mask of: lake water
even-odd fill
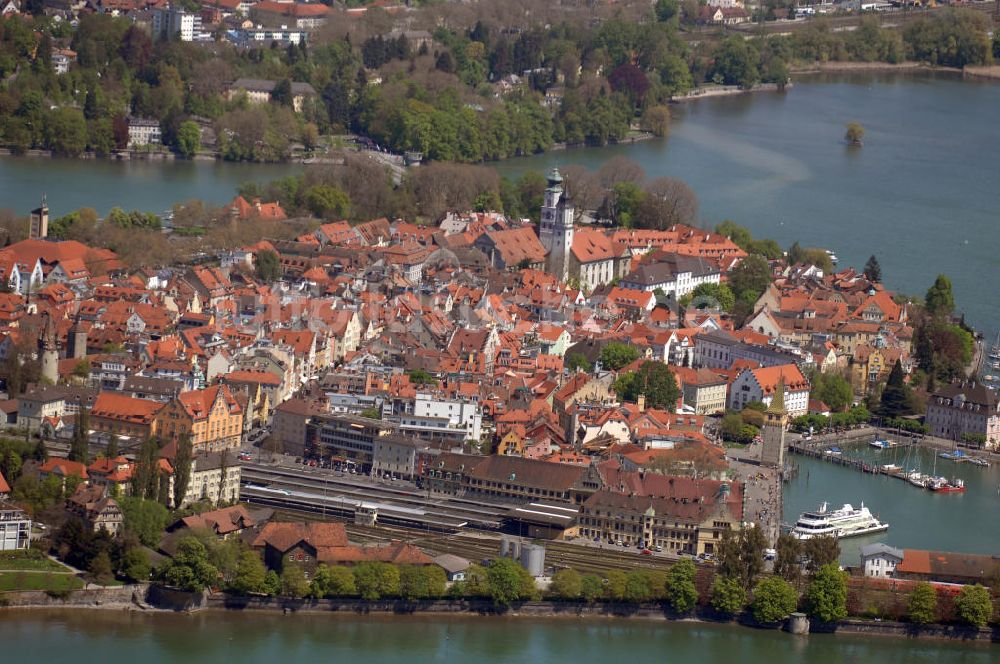
[[[765,93],[703,100],[673,107],[674,118],[670,138],[637,144],[552,153],[503,163],[500,171],[513,175],[523,170],[578,163],[594,169],[614,154],[639,162],[649,177],[668,175],[690,183],[700,199],[702,218],[708,227],[727,217],[750,228],[757,237],[774,238],[787,248],[792,242],[835,249],[841,264],[861,267],[873,252],[879,258],[885,280],[891,288],[922,295],[940,272],[948,274],[954,282],[957,303],[974,324],[990,331],[1000,326],[994,282],[1000,262],[1000,171],[994,158],[1000,145],[1000,123],[995,122],[995,110],[1000,107],[1000,85],[965,81],[952,76],[887,75],[840,77],[806,77],[784,94]],[[859,121],[867,130],[864,148],[850,149],[842,142],[846,122]]]
[[[99,664],[237,662],[244,664],[271,664],[275,662],[387,664],[461,663],[466,664],[612,664],[625,661],[683,664],[723,663],[910,664],[953,662],[984,664],[995,661],[996,651],[990,645],[824,635],[797,637],[784,633],[727,626],[615,620],[531,619],[435,617],[369,617],[310,615],[285,616],[223,613],[138,615],[121,612],[77,611],[0,612],[0,637],[4,662],[69,662]]]
[[[0,157],[0,207],[13,210],[20,214],[37,207],[42,195],[46,195],[52,216],[60,216],[81,207],[92,207],[102,215],[117,206],[127,210],[135,209],[160,213],[170,209],[173,204],[197,198],[218,205],[227,203],[235,196],[237,187],[245,181],[265,182],[302,171],[303,166],[298,164],[252,164],[209,161],[131,161],[85,160],[31,157]]]
[[[792,455],[791,460],[800,467],[798,474],[784,490],[784,522],[793,524],[802,512],[815,509],[826,500],[830,509],[837,509],[847,502],[856,507],[863,502],[882,521],[890,525],[889,531],[841,540],[842,563],[859,565],[859,547],[874,542],[884,542],[897,547],[989,554],[1000,553],[1000,528],[996,528],[996,515],[1000,505],[1000,467],[996,464],[985,468],[938,458],[930,451],[897,449],[878,451],[863,445],[843,448],[846,455],[864,458],[874,465],[893,463],[907,470],[917,469],[926,474],[962,478],[966,485],[966,493],[939,493],[917,488],[907,482],[884,475],[863,474],[857,470],[810,457]]]
[[[615,154],[638,161],[650,177],[668,175],[686,180],[699,196],[706,226],[728,218],[750,227],[756,236],[776,238],[785,247],[793,243],[834,248],[843,265],[862,266],[870,254],[877,254],[889,287],[921,295],[939,272],[952,276],[959,308],[989,334],[1000,325],[994,282],[1000,262],[1000,170],[997,166],[1000,128],[994,117],[1000,105],[1000,84],[960,80],[949,75],[908,74],[841,77],[813,76],[800,79],[786,94],[766,93],[703,100],[675,107],[670,138],[630,145],[577,149],[499,163],[500,172],[514,176],[528,169],[546,170],[552,166],[579,163],[595,168]],[[162,212],[178,201],[200,198],[219,204],[230,200],[238,183],[248,180],[264,181],[301,170],[302,166],[171,162],[125,162],[0,158],[0,206],[26,212],[46,193],[54,215],[87,205],[103,213],[115,205]],[[849,121],[860,121],[867,129],[864,149],[848,149],[843,142],[844,126]]]

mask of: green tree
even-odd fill
[[[782,620],[795,610],[797,605],[797,595],[795,589],[786,581],[779,577],[771,576],[763,579],[754,589],[752,602],[750,606],[752,615],[758,623],[769,624]]]
[[[240,554],[235,574],[228,587],[232,592],[244,595],[252,593],[264,593],[266,589],[266,581],[267,571],[259,554],[253,551],[245,551]]]
[[[154,548],[158,546],[168,524],[170,515],[166,507],[158,501],[129,496],[120,498],[118,502],[123,513],[124,521],[124,528],[135,535],[142,544]]]
[[[86,120],[81,110],[69,107],[63,107],[50,112],[46,117],[44,129],[44,144],[46,148],[61,156],[79,156],[86,148],[88,136]]]
[[[354,574],[350,568],[343,566],[329,566],[322,564],[317,567],[311,586],[310,594],[318,598],[331,596],[338,597],[351,596],[357,594]]]
[[[644,395],[646,399],[646,407],[656,409],[663,409],[672,412],[675,408],[680,395],[680,391],[672,371],[665,363],[654,361],[646,361],[635,371],[620,375],[613,385],[616,394],[624,401],[636,402],[640,395]]]
[[[405,565],[400,568],[399,591],[400,596],[408,600],[424,599],[438,597],[444,594],[446,583],[446,578],[443,570],[436,565],[422,566]]]
[[[282,277],[282,269],[279,258],[276,252],[269,250],[263,250],[255,253],[254,258],[255,268],[255,272],[258,278],[266,283],[272,283]]]
[[[412,384],[420,386],[429,385],[437,385],[437,380],[432,375],[425,370],[421,369],[418,369],[408,372],[409,379]]]
[[[178,152],[184,157],[189,158],[195,155],[201,147],[200,142],[200,129],[196,123],[192,121],[184,121],[178,128],[176,138]]]
[[[684,559],[671,566],[668,572],[665,587],[666,598],[675,612],[679,614],[688,614],[694,609],[698,598],[698,594],[695,584],[696,568],[692,560]]]
[[[200,591],[217,583],[219,578],[219,570],[209,562],[207,548],[196,537],[188,536],[179,541],[175,555],[172,560],[161,568],[159,575],[160,580],[170,586],[190,591]]]
[[[304,197],[304,204],[316,217],[321,219],[332,218],[340,219],[348,217],[350,210],[350,202],[348,196],[339,188],[324,184],[317,184],[306,190]]]
[[[771,273],[769,265],[763,257],[756,255],[750,255],[739,263],[730,273],[728,283],[736,298],[750,305],[754,304],[771,282]]]
[[[691,292],[690,305],[698,309],[717,308],[727,312],[732,311],[735,301],[735,296],[733,292],[727,284],[704,283],[699,285]]]
[[[841,571],[836,563],[829,563],[819,568],[815,573],[807,588],[804,596],[805,606],[809,615],[823,622],[834,622],[842,619],[847,616],[846,602],[847,598],[847,586],[846,573]]]
[[[724,415],[720,424],[720,433],[723,440],[743,444],[750,444],[760,431],[755,426],[746,424],[742,412],[729,411]]]
[[[605,587],[606,597],[613,601],[622,601],[625,597],[627,578],[626,574],[620,570],[609,570],[605,575],[606,582]]]
[[[561,599],[579,599],[583,590],[583,580],[580,574],[576,571],[572,569],[563,569],[554,574],[548,591],[553,595]]]
[[[925,296],[925,309],[930,315],[945,317],[951,315],[955,305],[951,281],[946,275],[938,275],[934,283],[928,290]]]
[[[85,407],[81,407],[76,417],[73,432],[70,441],[70,447],[68,456],[69,460],[76,461],[85,464],[89,464],[89,410]]]
[[[886,384],[882,391],[879,410],[881,416],[887,418],[894,418],[914,413],[914,399],[909,387],[905,382],[901,362],[897,359],[890,371]]]
[[[585,574],[581,580],[581,590],[580,595],[583,600],[589,604],[594,602],[603,596],[604,592],[604,586],[602,578],[595,574]]]
[[[865,130],[863,126],[856,122],[851,122],[847,124],[844,138],[850,145],[859,146],[863,144],[863,139],[865,135]]]
[[[363,599],[372,600],[381,598],[399,596],[400,576],[399,569],[392,565],[380,562],[364,562],[354,567],[354,579],[356,588]]]
[[[617,371],[633,362],[640,357],[640,351],[634,346],[625,343],[612,341],[603,346],[600,353],[600,361],[602,368],[613,371]]]
[[[753,240],[752,235],[748,229],[730,220],[726,220],[715,226],[715,232],[720,234],[731,240],[738,246],[746,250]]]
[[[823,535],[825,536],[813,537],[804,541],[803,548],[803,553],[807,559],[807,570],[811,573],[815,573],[822,568],[827,565],[836,563],[840,555],[840,547],[837,538],[831,535]]]
[[[592,370],[593,366],[582,353],[576,352],[571,352],[566,357],[566,366],[569,371],[574,372],[580,371],[589,372]]]
[[[733,36],[724,40],[716,49],[714,53],[714,59],[715,63],[713,71],[727,85],[737,85],[744,88],[750,88],[760,80],[760,74],[759,67],[760,63],[759,52],[756,46],[741,36]]]
[[[937,618],[937,594],[933,586],[927,582],[919,582],[914,588],[910,595],[908,602],[907,617],[911,622],[919,624],[927,624],[935,622]]]
[[[648,574],[643,570],[630,570],[626,575],[626,579],[624,595],[625,601],[634,604],[640,604],[651,599],[653,595],[653,591]]]
[[[852,403],[854,396],[853,390],[848,380],[837,374],[826,374],[816,371],[811,377],[812,388],[810,398],[814,398],[824,402],[835,412],[843,410]]]
[[[100,551],[91,561],[88,570],[96,583],[100,585],[108,585],[114,580],[114,576],[110,554],[106,551]]]
[[[281,578],[275,570],[269,570],[265,576],[264,593],[269,596],[277,596],[281,591]]]
[[[964,586],[959,593],[955,600],[955,608],[958,616],[963,622],[976,627],[984,627],[991,620],[993,613],[993,605],[989,589],[979,584]]]
[[[986,16],[974,10],[962,8],[949,8],[928,16],[920,17],[906,24],[903,35],[907,58],[936,65],[962,68],[968,65],[983,65],[992,63],[992,51],[989,39],[990,21]]]
[[[281,575],[281,595],[292,598],[301,598],[306,596],[310,589],[309,583],[301,566],[294,564],[286,564],[283,569]]]
[[[776,556],[773,568],[773,573],[792,583],[797,583],[801,575],[801,566],[799,560],[802,553],[802,542],[789,533],[781,533],[776,544]]]
[[[749,526],[737,531],[726,531],[718,547],[717,572],[727,578],[735,579],[747,590],[753,587],[756,579],[763,570],[763,556],[768,542],[762,530],[756,526]]]
[[[516,601],[531,598],[535,592],[534,580],[524,568],[516,562],[508,558],[497,558],[492,561],[487,569],[487,581],[491,598],[497,606],[507,606]]]
[[[711,606],[720,613],[731,616],[739,614],[747,605],[747,592],[738,580],[717,575],[712,586],[710,600]]]
[[[193,457],[193,443],[189,434],[182,434],[177,441],[177,449],[174,462],[173,506],[179,509],[183,504],[190,481],[191,469]]]
[[[863,273],[868,280],[874,283],[881,283],[882,279],[882,273],[880,265],[875,255],[871,255],[865,265]]]
[[[148,557],[144,550],[134,546],[126,549],[122,555],[119,564],[120,573],[125,578],[134,582],[144,582],[149,580],[151,572],[151,566],[149,562]]]

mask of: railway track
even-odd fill
[[[387,524],[380,524],[373,527],[346,523],[345,528],[351,541],[368,544],[386,543],[392,540],[404,540],[420,547],[432,555],[448,553],[462,557],[476,563],[499,556],[500,534],[472,534],[466,533],[444,534],[411,527]],[[586,546],[569,542],[546,541],[546,566],[556,568],[571,568],[583,573],[603,573],[613,569],[628,571],[638,569],[654,571],[666,571],[676,560],[659,556],[644,556],[634,549],[613,550]],[[320,519],[318,514],[282,508],[275,512],[290,519]]]

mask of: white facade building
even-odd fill
[[[626,288],[651,292],[658,289],[678,299],[690,293],[699,285],[708,283],[719,284],[722,276],[718,268],[699,258],[677,254],[669,254],[651,263],[642,263],[637,269],[621,278],[619,285]]]
[[[166,8],[156,9],[153,14],[152,28],[153,36],[165,39],[177,39],[181,41],[191,42],[202,38],[202,20],[200,14],[186,11],[180,8],[170,6]]]
[[[482,433],[482,410],[479,403],[472,401],[464,401],[439,398],[429,394],[418,394],[412,399],[396,399],[385,407],[385,418],[397,423],[401,433],[459,440],[479,440]]]
[[[896,566],[903,561],[903,550],[881,543],[875,543],[861,548],[861,559],[864,576],[876,578],[893,578]]]
[[[162,141],[162,137],[160,125],[158,121],[152,119],[135,117],[128,118],[128,148],[134,148],[139,146],[152,145],[159,145]]]
[[[787,415],[792,418],[807,414],[810,389],[810,385],[796,364],[788,364],[779,366],[753,369],[745,369],[734,381],[730,387],[728,402],[728,407],[733,410],[742,410],[748,403],[759,402],[770,405],[779,384],[784,385],[784,404]]]
[[[11,505],[0,505],[0,551],[11,551],[29,548],[32,521],[24,511]]]

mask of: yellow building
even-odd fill
[[[218,385],[204,389],[181,393],[159,411],[157,418],[157,431],[164,441],[175,441],[188,434],[191,438],[195,453],[220,451],[239,447],[243,431],[244,411],[228,386]]]

